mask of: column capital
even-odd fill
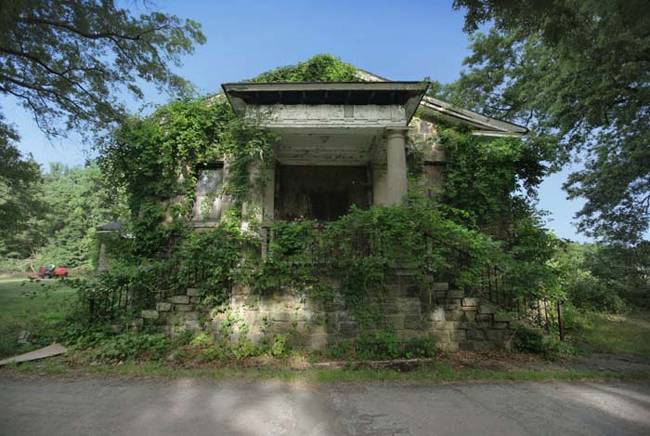
[[[388,127],[384,128],[384,133],[387,137],[399,135],[399,136],[403,136],[411,129],[407,126],[397,126],[393,127]]]

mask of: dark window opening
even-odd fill
[[[321,221],[333,221],[348,213],[353,204],[361,208],[367,208],[371,203],[371,186],[369,180],[367,167],[349,166],[279,166],[276,181],[276,217],[286,220],[307,219],[313,219]]]

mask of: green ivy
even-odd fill
[[[311,221],[277,222],[272,228],[273,238],[268,257],[254,278],[254,288],[261,292],[273,292],[281,289],[297,291],[317,300],[330,301],[336,291],[326,278],[334,278],[340,282],[340,291],[348,308],[362,328],[384,328],[381,299],[396,267],[407,267],[415,273],[416,280],[424,287],[432,277],[442,281],[447,279],[460,288],[469,288],[479,286],[485,264],[504,256],[497,243],[478,231],[468,229],[445,217],[438,206],[422,196],[413,195],[405,205],[386,207],[374,206],[366,210],[355,208],[337,221],[322,223]],[[459,253],[469,253],[470,257],[463,260],[463,267],[459,268]]]
[[[438,133],[441,144],[447,155],[443,201],[454,208],[468,212],[471,218],[470,222],[485,230],[495,226],[506,227],[512,213],[513,203],[519,195],[526,194],[530,197],[535,197],[535,189],[541,181],[545,168],[542,163],[542,157],[534,148],[518,138],[488,138],[473,136],[470,131],[459,128],[441,128]]]
[[[223,302],[233,284],[248,284],[261,293],[292,290],[327,303],[334,297],[333,279],[339,280],[344,301],[363,328],[384,331],[380,299],[396,265],[409,265],[422,285],[432,278],[450,282],[459,289],[480,287],[486,263],[500,263],[519,294],[546,295],[557,289],[547,262],[553,250],[553,239],[542,229],[541,222],[518,191],[522,186],[532,194],[544,171],[538,155],[519,139],[481,139],[459,129],[440,129],[439,137],[449,156],[444,194],[439,203],[414,192],[404,206],[354,208],[340,220],[324,224],[311,221],[275,222],[267,259],[259,259],[259,241],[240,230],[241,210],[251,188],[250,166],[272,163],[274,135],[243,122],[220,95],[209,99],[175,102],[157,109],[151,116],[130,118],[114,133],[112,141],[101,150],[101,167],[128,195],[132,219],[128,229],[131,247],[124,256],[127,267],[121,272],[132,288],[144,293],[180,290],[191,283],[212,296],[213,303]],[[197,180],[197,167],[219,160],[228,161],[228,175],[223,191],[234,203],[226,219],[216,228],[199,234],[188,226]],[[257,82],[300,81],[357,81],[356,68],[330,55],[319,55],[305,62],[273,70],[252,79]],[[482,232],[492,227],[505,228],[510,233],[499,242]],[[410,159],[416,163],[422,158],[415,153]]]
[[[358,82],[362,80],[357,77],[357,68],[350,64],[344,62],[334,56],[327,54],[319,54],[304,62],[292,65],[276,68],[267,72],[263,73],[251,80],[253,82],[267,83],[280,82]]]
[[[237,213],[246,199],[250,188],[249,168],[255,162],[271,162],[274,135],[254,126],[249,126],[236,116],[225,99],[217,97],[208,100],[180,101],[161,107],[149,117],[128,119],[113,135],[113,140],[103,148],[100,160],[103,170],[118,184],[126,188],[131,212],[131,231],[134,235],[135,253],[141,256],[155,257],[166,251],[171,251],[176,240],[182,237],[190,217],[199,168],[203,165],[225,160],[229,163],[228,177],[222,192],[233,200],[232,211]]]

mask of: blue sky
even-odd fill
[[[463,58],[469,53],[467,36],[462,32],[463,14],[451,9],[451,1],[338,1],[185,1],[159,0],[150,7],[201,22],[208,41],[205,45],[198,47],[193,55],[185,59],[181,73],[194,83],[202,93],[214,92],[223,83],[249,78],[276,66],[296,63],[319,53],[331,53],[359,67],[394,80],[419,80],[427,76],[444,83],[454,81],[460,72]],[[14,100],[3,98],[0,103],[7,118],[16,125],[22,137],[20,147],[23,152],[31,153],[41,164],[57,161],[73,165],[83,163],[90,155],[75,134],[64,140],[50,142],[38,130],[27,113],[20,108]],[[548,178],[540,188],[540,207],[551,212],[549,225],[559,236],[576,240],[584,240],[572,224],[572,217],[582,204],[578,201],[568,201],[560,187],[569,171],[564,171]],[[145,102],[163,103],[166,98],[150,90],[143,102],[132,102],[130,106],[136,111]]]

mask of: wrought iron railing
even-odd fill
[[[557,332],[562,340],[564,336],[564,327],[561,300],[538,296],[522,295],[516,292],[506,269],[493,261],[482,261],[476,256],[444,239],[432,234],[425,234],[428,249],[433,253],[434,247],[441,250],[445,253],[446,266],[442,269],[429,268],[427,272],[435,277],[437,281],[447,281],[452,288],[462,289],[468,297],[478,297],[516,318],[543,329],[548,333]],[[372,247],[364,234],[356,234],[352,242],[358,254],[372,255]],[[265,225],[262,229],[262,255],[265,259],[271,254],[270,248],[273,241],[273,228]],[[314,252],[313,261],[324,265],[331,261],[338,253],[323,254]],[[474,273],[471,285],[460,283],[458,278],[469,271]]]

